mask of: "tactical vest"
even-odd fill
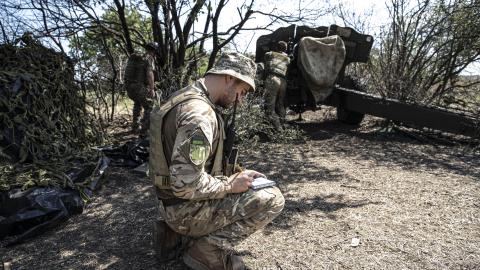
[[[148,64],[146,60],[140,55],[136,53],[130,56],[128,60],[126,65],[124,79],[126,84],[135,83],[146,83],[147,81],[146,73],[147,71],[147,66]]]
[[[273,52],[271,51],[272,52],[267,52],[265,55],[265,70],[267,74],[271,74],[276,75],[281,77],[285,77],[287,74],[287,69],[290,62],[290,58],[286,54],[277,52]]]
[[[171,184],[169,168],[164,151],[164,143],[163,124],[165,116],[174,108],[178,105],[189,100],[196,99],[202,100],[213,108],[216,106],[204,95],[202,95],[201,90],[192,85],[180,90],[172,95],[168,100],[159,107],[157,105],[150,114],[150,137],[149,160],[149,175],[155,186],[161,189],[171,189]],[[218,145],[215,153],[214,160],[210,175],[215,176],[223,175],[223,167],[222,163],[223,159],[223,142],[225,138],[224,124],[221,116],[215,112],[216,114],[219,130],[219,136]]]

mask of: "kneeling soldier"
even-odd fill
[[[157,223],[156,235],[170,235],[167,241],[156,246],[163,248],[164,256],[178,241],[178,235],[191,237],[193,241],[183,255],[184,263],[193,269],[245,269],[242,259],[229,252],[237,243],[268,224],[282,211],[284,204],[284,197],[276,186],[255,190],[249,188],[254,178],[264,175],[258,172],[248,169],[231,175],[227,175],[223,148],[225,139],[224,124],[216,106],[226,108],[232,106],[237,100],[241,103],[249,91],[254,91],[255,64],[252,60],[238,53],[226,53],[221,56],[216,64],[205,76],[189,86],[176,92],[163,104],[152,112],[150,134],[150,176],[154,182],[159,204],[160,219],[166,223]]]

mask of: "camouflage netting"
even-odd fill
[[[85,154],[89,147],[100,144],[101,137],[93,118],[85,109],[85,103],[79,89],[74,80],[73,64],[68,57],[43,46],[36,41],[27,42],[23,40],[23,46],[5,45],[0,45],[0,103],[0,190],[7,190],[15,186],[27,187],[38,185],[74,186],[67,173],[71,168],[70,163],[82,156],[84,158],[95,153]]]

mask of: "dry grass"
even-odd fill
[[[304,144],[263,144],[243,154],[244,165],[263,172],[278,181],[286,199],[285,209],[273,223],[250,237],[237,248],[252,269],[480,269],[480,153],[462,147],[422,143],[397,134],[378,133],[374,118],[370,118],[360,129],[351,130],[346,126],[329,120],[330,113],[305,113],[306,122],[298,125],[310,135]],[[139,178],[123,169],[112,169],[108,173],[104,187],[83,214],[72,218],[58,232],[49,232],[25,244],[8,249],[1,249],[3,259],[12,262],[14,269],[186,269],[180,261],[161,266],[156,263],[150,248],[151,221],[155,213],[153,191],[148,180]],[[361,239],[358,247],[351,247],[353,237]]]

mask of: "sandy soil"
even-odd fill
[[[480,153],[462,146],[420,142],[401,134],[380,132],[374,118],[368,118],[359,129],[351,129],[347,126],[328,119],[322,112],[304,114],[306,121],[298,125],[309,134],[305,143],[282,144],[262,143],[242,153],[243,165],[263,172],[278,181],[286,199],[285,209],[280,216],[264,229],[256,233],[236,248],[251,269],[480,269]],[[163,265],[156,262],[150,243],[152,222],[155,212],[155,202],[150,181],[122,168],[109,168],[102,188],[83,213],[70,219],[60,228],[8,249],[0,249],[0,258],[11,263],[14,269],[186,269],[180,260]],[[359,246],[352,246],[352,238],[360,239]]]

